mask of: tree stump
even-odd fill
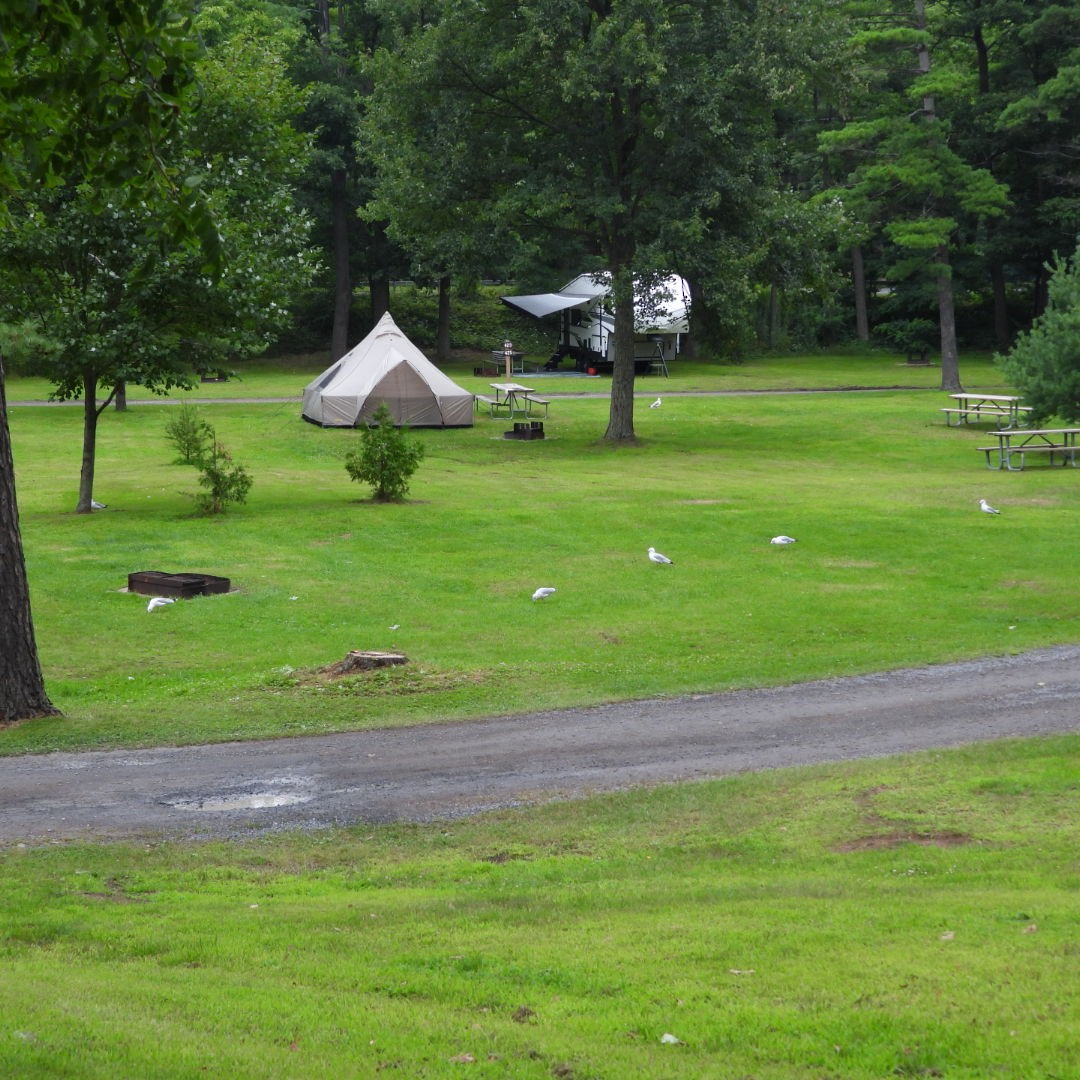
[[[373,651],[352,650],[342,660],[321,669],[322,673],[332,678],[337,678],[385,667],[400,665],[408,663],[408,658],[402,654]]]

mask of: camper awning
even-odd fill
[[[563,293],[547,293],[518,296],[507,296],[499,297],[502,301],[531,315],[539,318],[573,308],[589,306],[596,300],[595,296],[570,295]]]

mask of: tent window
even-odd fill
[[[323,375],[318,384],[318,389],[325,389],[335,377],[341,365],[336,365]]]

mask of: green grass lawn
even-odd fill
[[[982,1080],[1066,1080],[1080,1071],[1075,1032],[1077,997],[1077,736],[1001,743],[879,761],[774,772],[494,814],[448,824],[331,830],[226,844],[81,845],[0,851],[1,1075],[21,1078],[336,1077],[660,1078],[874,1080],[898,1076]]]
[[[2,733],[0,752],[219,740],[401,724],[777,683],[1007,652],[1080,639],[1080,584],[1061,548],[1080,523],[1080,475],[1073,469],[986,470],[978,431],[946,428],[940,390],[831,394],[668,397],[661,410],[637,410],[638,447],[614,448],[599,441],[608,417],[605,398],[555,398],[542,443],[504,441],[505,422],[480,416],[472,429],[417,431],[427,451],[406,505],[374,505],[344,471],[344,455],[359,441],[356,431],[323,430],[302,422],[295,402],[204,406],[220,437],[256,479],[249,502],[211,520],[193,515],[196,471],[177,465],[163,431],[172,407],[158,403],[105,414],[100,427],[95,496],[109,508],[91,516],[74,516],[82,421],[79,408],[12,408],[10,414],[35,623],[49,690],[65,719],[28,722]],[[199,571],[230,577],[236,591],[147,614],[144,599],[121,591],[136,570]],[[308,677],[353,649],[401,649],[412,663],[393,673],[326,686]],[[645,557],[650,544],[674,558],[674,567],[655,567]],[[980,496],[1002,508],[996,519],[977,511]],[[559,590],[543,603],[529,600],[540,584]],[[778,532],[799,540],[785,549],[767,543]]]
[[[660,788],[431,825],[362,827],[228,843],[59,845],[0,850],[1,1075],[17,1077],[433,1077],[879,1080],[889,1076],[1061,1080],[1080,1072],[1075,1046],[1078,736],[1064,736]],[[13,408],[10,413],[35,623],[49,691],[65,715],[0,731],[0,753],[133,746],[344,730],[786,682],[1080,641],[1080,593],[1070,545],[1080,523],[1080,473],[1072,469],[986,470],[978,431],[946,428],[936,372],[856,357],[782,359],[640,381],[639,392],[863,385],[924,388],[833,394],[674,397],[637,413],[638,447],[604,446],[605,399],[555,396],[544,442],[503,441],[504,422],[480,417],[472,430],[415,432],[427,450],[406,505],[378,506],[348,480],[343,463],[358,434],[304,425],[296,404],[208,404],[204,413],[256,481],[248,503],[215,520],[193,516],[194,470],[175,465],[163,431],[172,407],[146,404],[102,417],[96,492],[107,511],[74,516],[82,418],[76,408]],[[236,591],[147,613],[145,599],[122,591],[132,570],[198,570],[231,577]],[[324,685],[308,675],[353,649],[401,649],[412,662],[391,673]],[[295,394],[310,374],[266,364],[260,397]],[[606,389],[606,380],[545,380],[554,394]],[[12,399],[40,397],[28,381],[12,380]],[[672,568],[648,563],[649,544],[673,557]],[[529,600],[538,584],[559,589],[547,602]],[[1002,389],[988,366],[975,388]],[[980,496],[1001,508],[1000,518],[978,512]],[[782,531],[798,544],[768,545]]]

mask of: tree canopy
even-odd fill
[[[40,0],[36,4],[7,5],[0,54],[0,194],[0,224],[7,221],[6,197],[67,179],[73,172],[114,185],[137,175],[168,188],[177,196],[160,227],[175,234],[198,235],[209,259],[217,257],[217,235],[197,195],[182,188],[157,155],[160,146],[169,136],[177,120],[180,95],[192,79],[196,46],[191,34],[191,4],[179,1],[148,6],[135,0],[104,0],[88,5],[76,0]],[[14,471],[0,361],[0,716],[0,723],[56,712],[46,693],[36,647],[16,501]]]

